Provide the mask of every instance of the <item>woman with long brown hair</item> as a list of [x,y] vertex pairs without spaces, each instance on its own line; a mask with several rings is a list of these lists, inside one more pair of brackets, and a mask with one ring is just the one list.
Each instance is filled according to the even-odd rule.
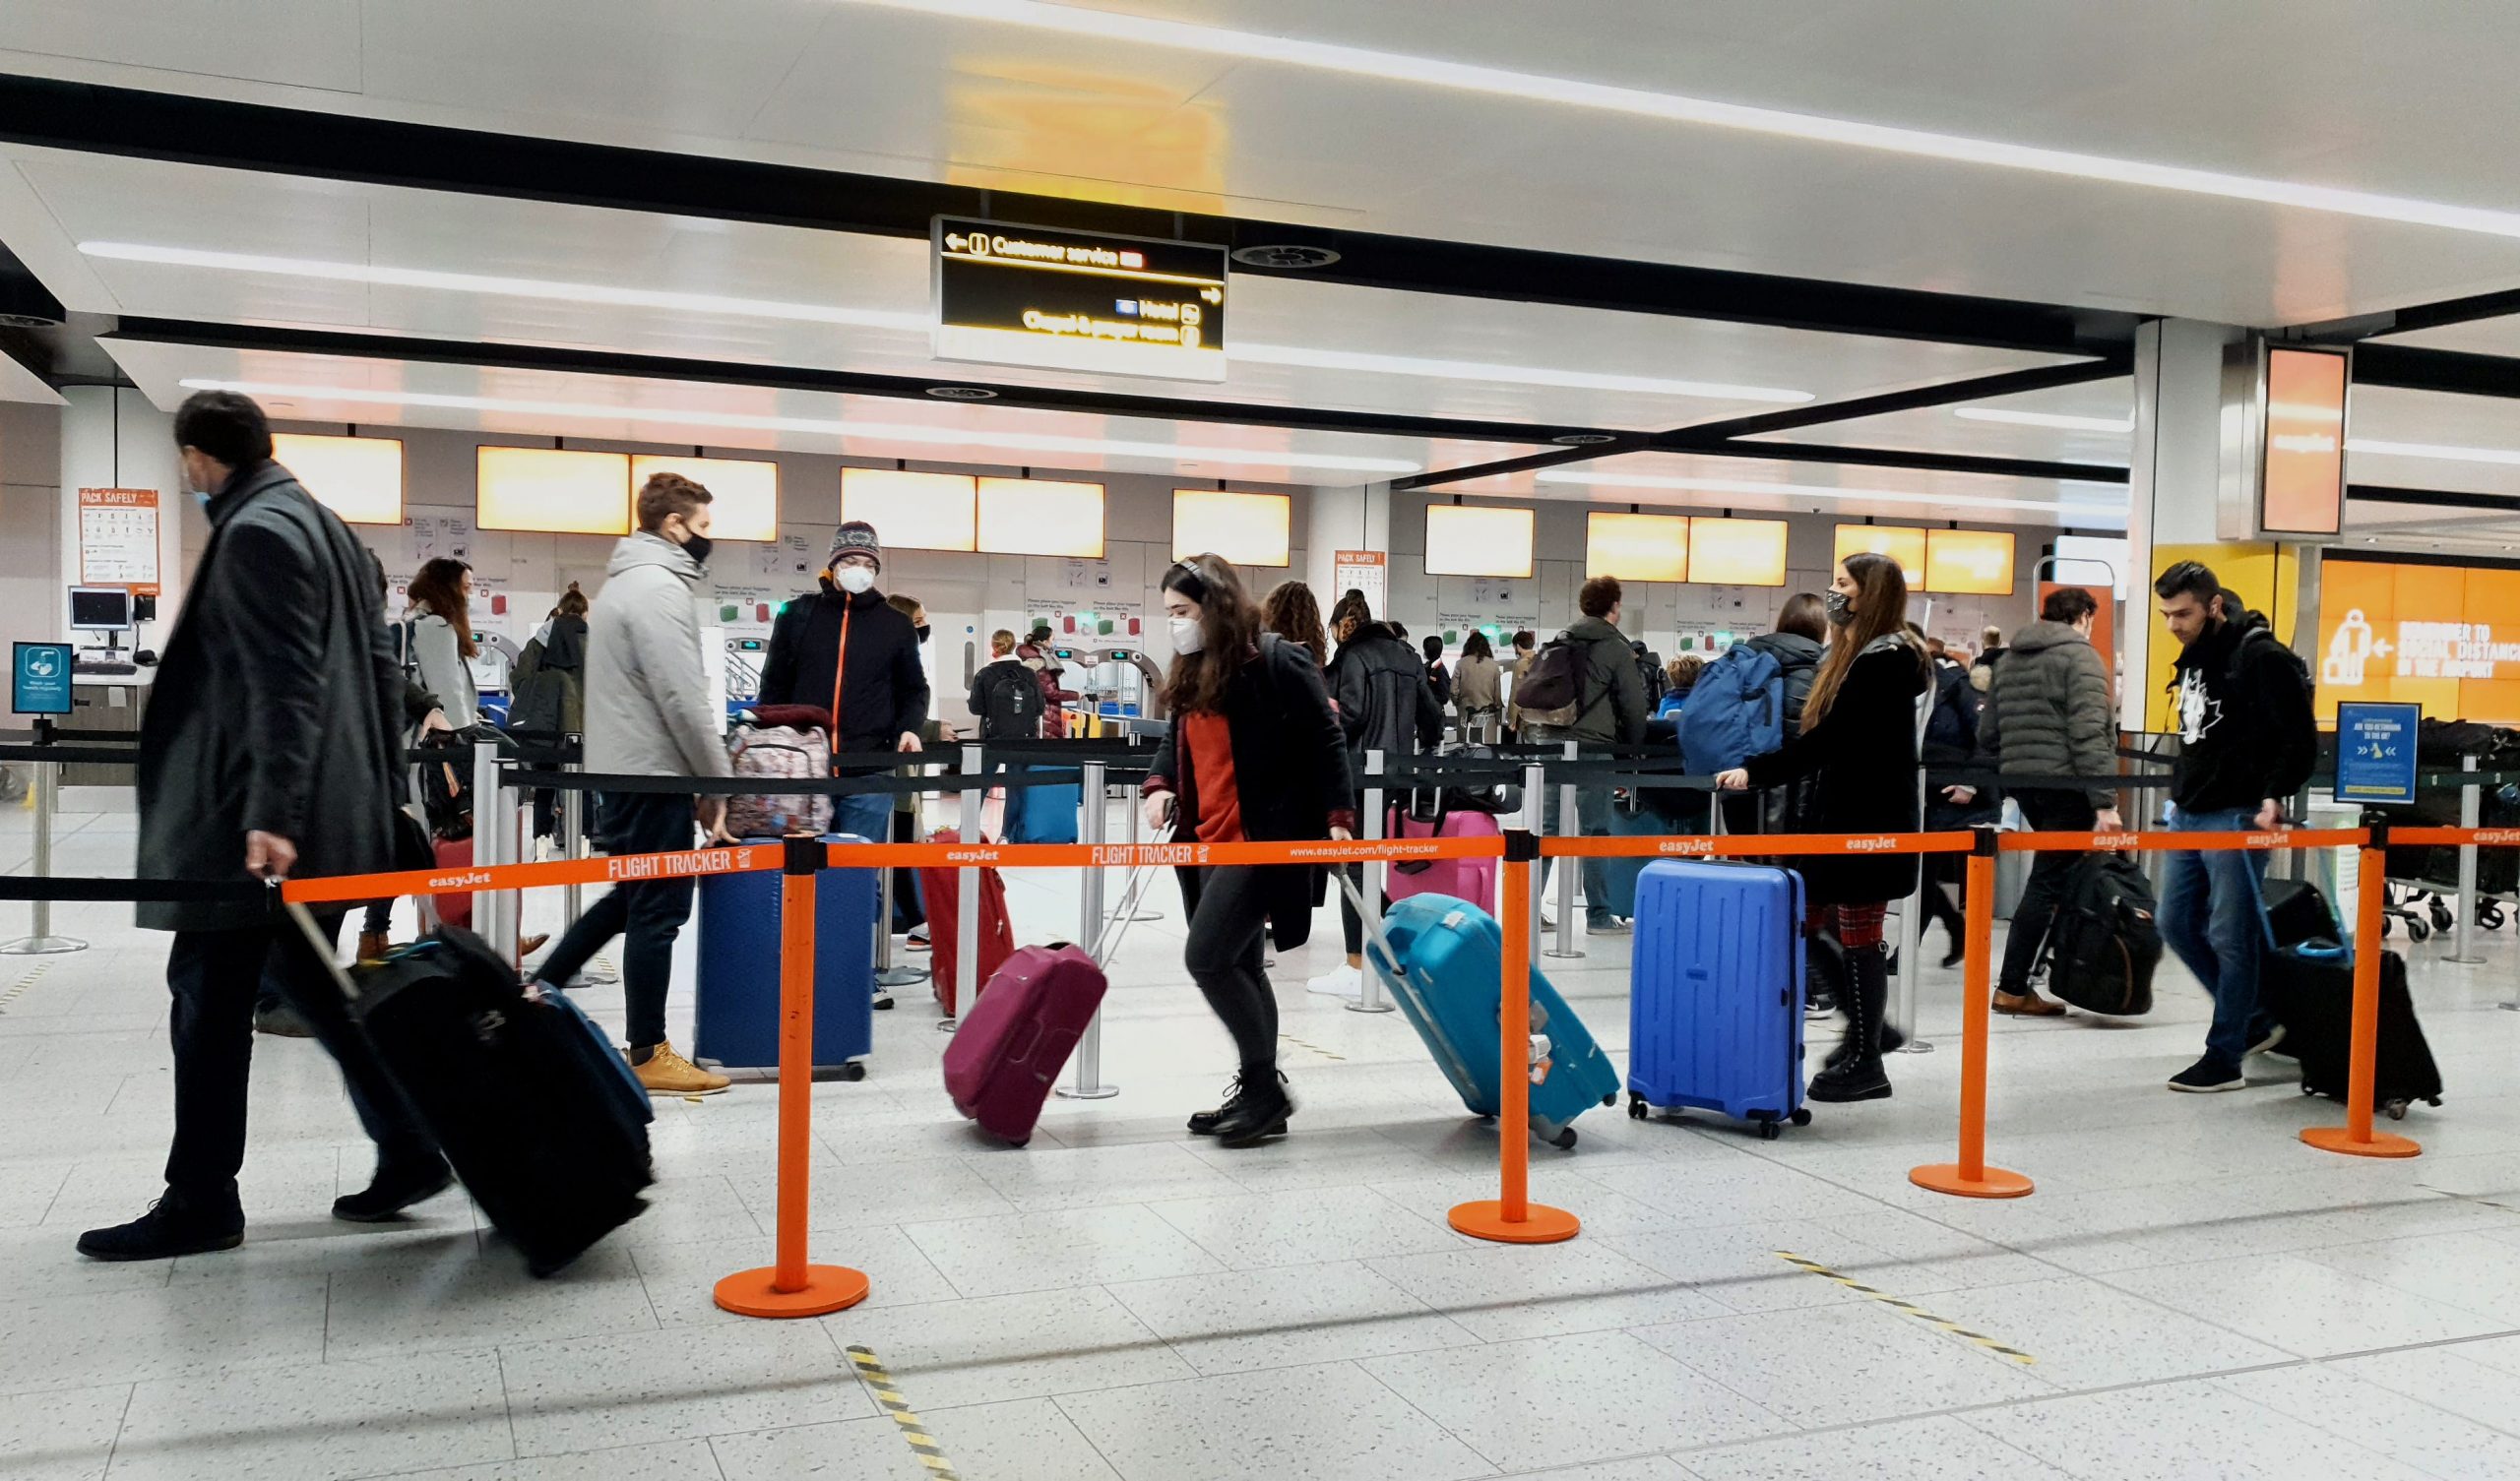
[[[1204,844],[1352,837],[1355,823],[1345,740],[1329,706],[1319,668],[1299,646],[1264,631],[1233,566],[1214,554],[1199,554],[1169,567],[1162,582],[1173,659],[1163,694],[1172,719],[1145,782],[1144,811],[1151,832],[1172,819],[1179,838]],[[1188,1129],[1238,1148],[1284,1134],[1293,1105],[1277,1067],[1278,1004],[1264,969],[1264,932],[1284,952],[1307,940],[1316,895],[1314,871],[1308,867],[1229,865],[1178,872],[1188,924],[1185,966],[1235,1042],[1240,1069],[1222,1106],[1191,1116]]]
[[478,720],[478,696],[469,662],[479,654],[469,613],[469,601],[474,590],[472,567],[460,560],[439,557],[423,564],[410,583],[407,668],[415,666],[422,686],[437,696],[450,724],[461,730]]
[[1317,667],[1326,667],[1330,656],[1327,633],[1315,595],[1306,584],[1296,581],[1283,582],[1269,591],[1262,602],[1261,621],[1264,631],[1274,634],[1310,653]]
[[[1797,731],[1780,748],[1719,774],[1718,785],[1729,790],[1773,786],[1815,775],[1820,779],[1816,813],[1807,826],[1814,832],[1846,833],[1913,833],[1918,827],[1918,701],[1930,685],[1928,657],[1906,630],[1907,586],[1897,562],[1873,553],[1857,553],[1841,561],[1825,604],[1835,635],[1804,703]],[[1882,929],[1888,901],[1914,893],[1919,869],[1914,854],[1812,857],[1802,869],[1813,925],[1833,925],[1844,951],[1845,978],[1839,994],[1851,1022],[1841,1053],[1809,1082],[1808,1098],[1822,1102],[1884,1098],[1892,1093],[1880,1055],[1888,978]]]

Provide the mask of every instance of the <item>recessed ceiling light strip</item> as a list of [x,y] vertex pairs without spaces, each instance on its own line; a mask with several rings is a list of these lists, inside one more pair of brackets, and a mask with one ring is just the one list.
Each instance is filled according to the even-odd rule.
[[878,7],[1351,75],[1376,81],[1420,84],[1535,102],[1726,128],[1920,156],[2520,238],[2520,214],[1875,124],[1307,39],[1252,32],[1035,0],[841,0]]
[[1614,488],[1634,488],[1787,498],[1818,498],[1841,502],[1875,502],[1935,508],[1944,507],[2010,510],[2054,515],[2122,517],[2127,509],[2122,497],[2112,502],[2082,500],[2036,501],[1980,496],[1826,486],[1678,475],[1627,474],[1606,471],[1547,470],[1534,475],[1537,483]]
[[1389,474],[1416,472],[1422,465],[1402,460],[1290,452],[1270,453],[1241,449],[951,427],[545,401],[416,392],[294,385],[188,377],[178,383],[186,390],[225,390],[263,399],[356,402],[563,419],[779,432],[980,449],[1141,458],[1175,463]]
[[1953,414],[1960,418],[1989,422],[2104,433],[2127,433],[2134,427],[2132,413],[2116,418],[2024,411],[1992,407],[1963,406],[1954,408]]
[[2348,439],[2346,446],[2349,453],[2495,464],[2520,465],[2520,450],[2416,443],[2357,438]]

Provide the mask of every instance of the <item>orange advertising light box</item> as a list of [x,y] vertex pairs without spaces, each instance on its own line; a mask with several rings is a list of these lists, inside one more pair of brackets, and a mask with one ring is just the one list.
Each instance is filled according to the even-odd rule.
[[1688,580],[1692,583],[1782,587],[1787,582],[1787,522],[1770,520],[1698,518],[1691,521]]
[[2266,359],[2261,527],[2268,533],[2334,535],[2340,531],[2345,486],[2345,448],[2349,366],[2346,354],[2337,350],[2269,347]]
[[654,473],[672,472],[688,478],[711,490],[712,539],[770,542],[778,539],[779,470],[776,462],[653,455],[633,455],[630,469],[633,500]]
[[1842,563],[1850,554],[1870,553],[1885,555],[1895,561],[1913,584],[1922,581],[1926,565],[1926,531],[1922,527],[1839,524],[1835,528],[1834,560]]
[[1610,577],[1625,580],[1678,583],[1686,581],[1689,556],[1689,518],[1597,511],[1588,515],[1586,578]]
[[351,525],[400,525],[404,520],[405,472],[404,443],[398,439],[284,433],[273,434],[274,459],[292,471],[311,496]]
[[2011,532],[1957,529],[1928,529],[1926,535],[1922,587],[1926,592],[2006,596],[2015,589],[2015,537]]
[[1423,562],[1427,575],[1482,576],[1527,579],[1534,574],[1534,512],[1531,508],[1435,505],[1427,507]]
[[976,548],[976,486],[973,475],[845,466],[842,470],[842,521],[863,521],[873,525],[885,547],[973,553]]
[[2340,701],[2418,703],[2427,716],[2505,724],[2520,723],[2520,568],[2400,555],[2375,558],[2331,549],[2322,557],[2317,648],[2313,653],[2315,716],[2332,726]]
[[626,536],[632,528],[628,455],[541,448],[476,447],[476,523],[481,529]]
[[1201,553],[1216,553],[1238,567],[1288,567],[1291,562],[1291,497],[1220,490],[1176,489],[1173,495],[1172,558],[1176,561]]
[[1104,489],[1102,483],[994,477],[977,479],[978,545],[984,552],[1099,559],[1104,556]]

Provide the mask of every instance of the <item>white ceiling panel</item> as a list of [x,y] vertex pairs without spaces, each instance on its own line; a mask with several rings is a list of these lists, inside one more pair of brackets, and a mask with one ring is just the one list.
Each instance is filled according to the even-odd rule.
[[53,405],[63,404],[64,400],[49,384],[6,353],[0,353],[0,401],[25,402]]
[[1768,513],[1809,513],[1912,524],[1953,519],[1972,524],[2057,525],[2111,531],[2125,525],[2127,491],[2123,485],[2070,483],[1990,475],[1802,463],[1715,456],[1650,452],[1442,485],[1438,492],[1574,500],[1605,505]]
[[504,434],[794,451],[937,463],[1032,465],[1345,486],[1380,481],[1417,469],[1492,461],[1528,453],[1530,446],[1301,431],[588,375],[429,364],[374,358],[245,351],[111,339],[103,344],[154,403],[170,410],[188,394],[186,381],[246,388],[280,419],[441,427]]
[[2373,338],[2376,342],[2520,358],[2520,315],[2508,315]]
[[[1723,0],[1592,0],[1573,8],[1504,0],[1096,0],[1106,9],[1253,33],[1160,46],[841,0],[449,0],[424,6],[390,0],[19,0],[0,14],[1,63],[28,71],[195,92],[202,71],[262,80],[229,94],[349,113],[625,143],[1436,236],[2261,323],[2338,316],[2520,284],[2520,247],[2489,223],[2403,225],[2300,206],[2246,205],[2257,184],[2397,194],[2428,207],[2504,213],[2520,194],[2520,95],[2505,75],[2520,46],[2520,8],[2456,0],[2125,0],[2101,6],[2024,5],[2017,0],[1819,0],[1749,8]],[[2189,181],[2209,194],[1919,156],[1917,138],[1793,142],[1795,118],[1932,134],[1974,155],[2015,147],[2244,178]],[[1381,48],[1395,55],[1317,66],[1251,58],[1277,39]],[[1651,115],[1670,99],[1769,110],[1754,130]],[[1420,61],[1493,69],[1435,86]],[[1664,100],[1566,90],[1566,83],[1647,91]]]
[[[2359,385],[2352,392],[2348,468],[2350,481],[2361,484],[2520,495],[2520,401],[2504,398],[2452,395]],[[2362,445],[2377,442],[2501,455],[2502,462],[2374,452]]]
[[[288,177],[143,160],[27,150],[8,156],[18,189],[0,189],[0,240],[34,244],[27,256],[65,304],[88,311],[178,319],[368,331],[887,374],[954,374],[932,357],[926,329],[929,249],[924,242]],[[1248,347],[1224,387],[1001,367],[973,367],[975,380],[1475,420],[1653,430],[1773,408],[1775,398],[1674,393],[1673,383],[1745,387],[1830,401],[2065,361],[2071,357],[1246,276],[1235,278],[1231,342]],[[319,262],[711,296],[709,305],[668,307],[558,301],[520,293],[339,280],[287,265]],[[264,258],[266,272],[77,256],[78,242],[113,241]],[[723,302],[731,298],[862,311],[893,325],[821,323]]]
[[[1868,448],[2125,466],[2130,461],[2132,380],[2121,377],[1950,405],[1915,409],[1761,435],[1749,440]],[[1963,416],[1962,410],[1991,411],[2003,415],[2064,416],[2128,422],[2123,429],[2061,427]]]

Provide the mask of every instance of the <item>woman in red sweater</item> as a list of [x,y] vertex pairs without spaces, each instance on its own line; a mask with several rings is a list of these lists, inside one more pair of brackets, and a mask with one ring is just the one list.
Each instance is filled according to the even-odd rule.
[[[1144,809],[1150,831],[1173,820],[1177,838],[1205,843],[1349,838],[1356,826],[1346,743],[1311,654],[1260,629],[1258,613],[1230,563],[1203,553],[1169,567],[1162,581],[1173,658],[1163,695],[1172,719],[1145,785]],[[1189,1129],[1238,1148],[1284,1134],[1293,1105],[1276,1064],[1279,1009],[1264,968],[1264,932],[1285,952],[1306,941],[1319,892],[1319,870],[1301,865],[1182,868],[1179,879],[1189,923],[1184,964],[1236,1044],[1240,1070],[1222,1106],[1190,1118]]]

